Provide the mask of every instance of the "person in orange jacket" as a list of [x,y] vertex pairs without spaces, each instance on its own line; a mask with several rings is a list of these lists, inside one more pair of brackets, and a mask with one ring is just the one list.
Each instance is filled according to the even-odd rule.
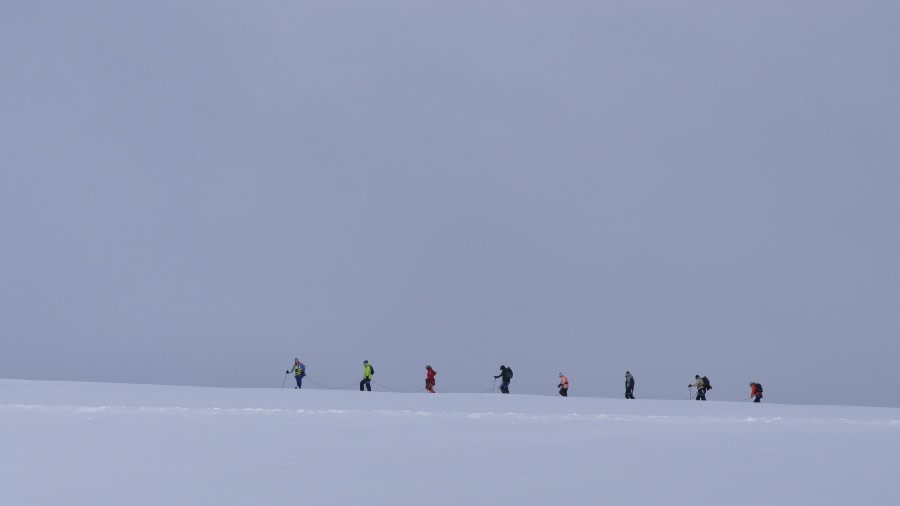
[[434,389],[436,372],[430,365],[426,366],[427,373],[426,382],[426,388],[427,392],[431,393],[435,393]]
[[755,398],[753,402],[758,404],[763,396],[763,390],[761,384],[754,382],[750,382],[751,392],[750,397]]
[[569,387],[569,382],[567,378],[563,373],[559,373],[560,384],[558,384],[559,392],[561,396],[567,396],[567,392]]

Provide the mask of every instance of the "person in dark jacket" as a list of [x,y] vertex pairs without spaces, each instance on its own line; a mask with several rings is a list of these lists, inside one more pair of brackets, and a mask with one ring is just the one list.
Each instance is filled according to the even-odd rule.
[[697,393],[695,399],[701,401],[706,401],[706,385],[700,375],[695,375],[696,382],[692,384],[689,384],[689,387],[693,387],[697,388]]
[[634,399],[633,393],[635,385],[635,381],[633,376],[630,371],[626,371],[625,376],[625,399]]
[[501,365],[500,368],[501,374],[494,376],[495,379],[500,378],[502,382],[500,389],[501,393],[509,394],[509,384],[513,375],[511,368],[506,367],[505,365]]
[[561,396],[567,397],[567,393],[569,388],[569,380],[564,374],[560,372],[559,375],[559,379],[560,383],[558,384],[559,392]]

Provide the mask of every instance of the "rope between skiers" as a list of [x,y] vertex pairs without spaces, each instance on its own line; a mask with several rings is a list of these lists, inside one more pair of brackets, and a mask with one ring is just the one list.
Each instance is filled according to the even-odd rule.
[[417,393],[422,391],[425,390],[424,388],[412,391],[395,389],[372,380],[371,382],[376,385],[391,391],[401,393]]
[[349,385],[339,387],[335,387],[324,385],[313,380],[308,377],[304,380],[325,389],[334,390],[338,390],[347,389],[356,386],[356,382]]

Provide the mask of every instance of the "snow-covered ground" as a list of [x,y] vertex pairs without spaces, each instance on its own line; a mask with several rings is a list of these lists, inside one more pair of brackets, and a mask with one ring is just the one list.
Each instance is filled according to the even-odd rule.
[[219,505],[292,504],[339,505],[531,505],[535,504],[724,505],[885,505],[900,504],[900,409],[680,401],[571,398],[489,394],[410,394],[281,389],[227,389],[141,385],[0,380],[0,505],[123,505],[166,504]]

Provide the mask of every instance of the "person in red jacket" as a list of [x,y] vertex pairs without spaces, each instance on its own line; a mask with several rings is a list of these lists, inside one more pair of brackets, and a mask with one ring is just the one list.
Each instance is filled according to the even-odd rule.
[[434,387],[435,385],[435,381],[436,371],[429,364],[426,367],[427,372],[426,383],[426,388],[427,392],[431,393],[435,393]]
[[753,402],[756,403],[760,402],[763,395],[763,390],[761,384],[754,382],[750,382],[751,392],[750,397],[755,398]]

